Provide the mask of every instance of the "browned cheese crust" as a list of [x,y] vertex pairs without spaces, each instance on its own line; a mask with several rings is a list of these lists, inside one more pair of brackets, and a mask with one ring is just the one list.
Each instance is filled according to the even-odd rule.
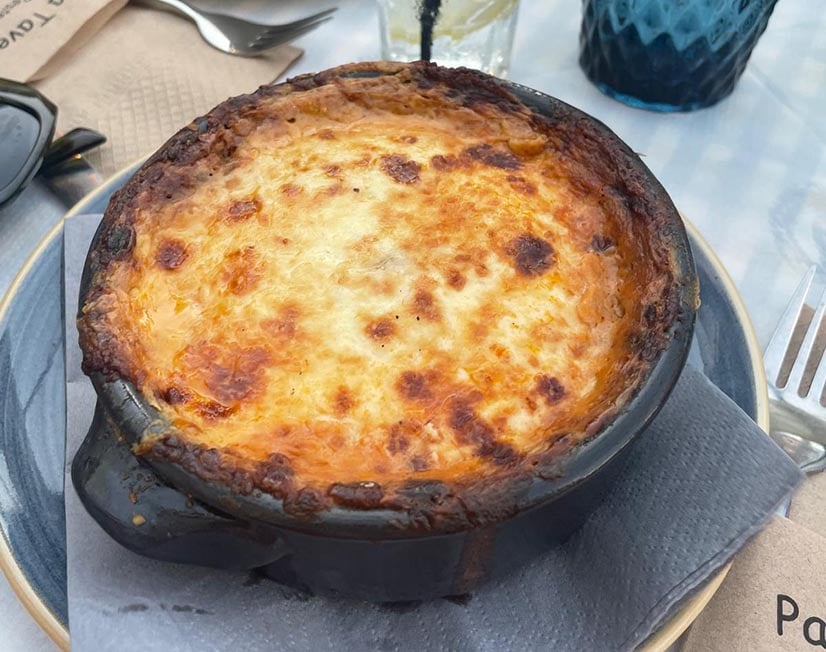
[[632,165],[630,151],[608,139],[592,121],[562,110],[551,119],[529,110],[492,79],[469,71],[452,71],[422,64],[359,64],[300,78],[228,100],[172,137],[112,199],[90,260],[92,281],[83,300],[79,326],[85,373],[129,380],[169,422],[168,434],[144,438],[136,453],[175,462],[206,480],[227,484],[236,492],[262,491],[283,499],[287,512],[310,515],[335,504],[358,509],[386,508],[446,514],[508,510],[507,500],[489,501],[491,495],[507,496],[602,428],[637,389],[652,359],[665,347],[678,305],[667,230],[674,216]]

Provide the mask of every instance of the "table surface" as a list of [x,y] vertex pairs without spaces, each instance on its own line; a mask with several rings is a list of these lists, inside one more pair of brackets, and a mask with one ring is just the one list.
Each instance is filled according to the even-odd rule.
[[[761,343],[765,345],[791,293],[806,269],[814,263],[826,271],[826,8],[806,0],[781,0],[734,93],[714,107],[688,114],[658,114],[630,108],[604,96],[586,80],[576,63],[580,4],[569,0],[521,0],[510,78],[571,103],[603,121],[641,155],[679,207],[716,250],[743,296]],[[377,19],[373,0],[338,0],[339,10],[334,20],[294,43],[306,52],[290,70],[289,75],[319,70],[350,61],[379,59]],[[60,216],[46,190],[35,184],[0,214],[0,295],[4,292],[31,251]],[[0,648],[9,652],[57,649],[16,600],[4,577],[0,578]],[[249,0],[242,4],[244,13],[262,18],[291,4],[303,11],[331,3],[306,0],[284,0],[275,6],[265,0]],[[221,4],[218,0],[200,0],[199,5],[214,8]]]

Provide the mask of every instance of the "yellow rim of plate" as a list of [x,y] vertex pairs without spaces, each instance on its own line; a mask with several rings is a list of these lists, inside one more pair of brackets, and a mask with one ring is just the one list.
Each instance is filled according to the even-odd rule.
[[[767,432],[769,427],[769,407],[766,381],[761,350],[750,318],[738,291],[717,255],[691,222],[683,217],[686,228],[717,272],[742,326],[750,356],[757,390],[757,424]],[[20,601],[37,623],[61,649],[68,652],[70,648],[69,632],[49,609],[20,568],[8,542],[4,531],[0,530],[0,568]],[[729,563],[714,577],[680,610],[639,648],[639,652],[665,652],[685,631],[699,615],[719,588],[731,568]],[[57,236],[61,234],[65,220],[83,212],[96,196],[100,189],[108,186],[113,179],[134,168],[137,163],[133,163],[113,175],[69,210],[61,220],[50,230],[28,258],[14,279],[0,303],[0,323],[4,320],[12,301],[34,264]]]
[[[769,431],[769,402],[762,353],[758,340],[748,313],[737,289],[719,258],[694,225],[683,216],[686,229],[711,263],[718,274],[721,283],[724,287],[742,327],[752,364],[756,386],[757,411],[756,422],[765,432]],[[697,618],[722,584],[731,567],[730,563],[724,567],[710,580],[661,628],[651,636],[638,648],[638,652],[666,652],[679,638]]]

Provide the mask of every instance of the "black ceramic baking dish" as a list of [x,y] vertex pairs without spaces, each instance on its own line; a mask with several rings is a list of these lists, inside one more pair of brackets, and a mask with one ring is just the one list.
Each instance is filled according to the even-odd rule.
[[[582,524],[612,482],[635,437],[643,431],[667,399],[683,367],[692,337],[698,298],[697,279],[685,229],[667,194],[638,157],[601,123],[554,98],[512,83],[502,82],[504,88],[533,111],[547,118],[586,121],[618,152],[624,166],[644,182],[647,200],[666,210],[678,292],[677,315],[668,334],[669,342],[652,362],[645,380],[624,407],[596,436],[569,451],[550,472],[532,477],[520,495],[515,515],[475,528],[423,531],[405,526],[403,514],[380,509],[360,510],[335,505],[306,521],[284,511],[282,501],[263,492],[234,493],[223,484],[210,483],[170,462],[135,457],[131,449],[146,433],[162,432],[167,425],[130,382],[91,374],[99,398],[94,421],[72,464],[72,480],[86,509],[115,540],[139,554],[169,561],[235,569],[260,569],[271,578],[318,594],[339,595],[380,602],[423,599],[467,593],[489,578],[499,576],[567,537]],[[82,302],[92,278],[88,259],[79,294]],[[350,74],[363,76],[380,74],[363,68]]]

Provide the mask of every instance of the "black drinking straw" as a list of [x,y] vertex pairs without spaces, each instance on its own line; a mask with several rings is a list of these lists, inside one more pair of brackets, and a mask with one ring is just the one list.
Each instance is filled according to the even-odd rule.
[[430,61],[431,55],[434,26],[440,9],[441,0],[422,0],[420,16],[420,59],[426,61]]

